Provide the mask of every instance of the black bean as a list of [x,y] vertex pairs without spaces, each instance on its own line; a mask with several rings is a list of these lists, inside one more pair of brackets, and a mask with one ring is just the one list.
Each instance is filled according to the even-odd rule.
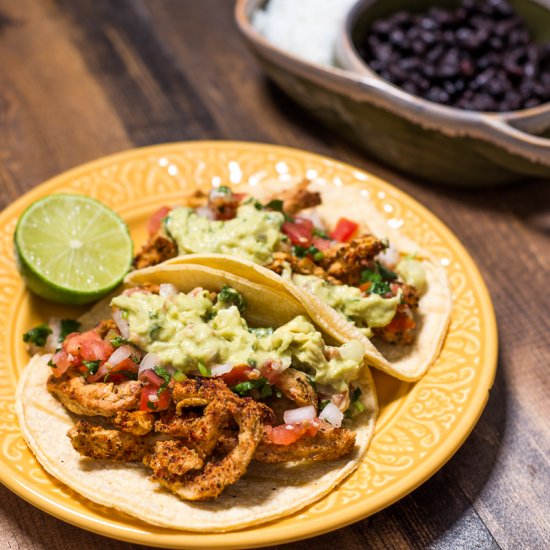
[[389,34],[389,40],[392,44],[397,46],[401,46],[405,40],[405,34],[402,30],[398,29],[394,29],[396,30],[392,30]]
[[374,22],[364,43],[358,45],[358,52],[378,74],[412,94],[419,95],[435,102],[453,105],[459,108],[481,111],[512,111],[550,101],[550,43],[536,45],[521,18],[515,13],[507,0],[462,0],[461,5],[455,8],[433,7],[425,13],[415,14],[402,10]]

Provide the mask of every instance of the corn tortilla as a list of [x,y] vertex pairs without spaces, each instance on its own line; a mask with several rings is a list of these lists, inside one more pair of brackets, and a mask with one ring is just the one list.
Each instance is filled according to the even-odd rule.
[[[16,411],[24,438],[38,460],[47,472],[91,501],[137,517],[149,523],[170,528],[200,532],[223,532],[260,524],[291,514],[323,497],[357,468],[369,445],[378,411],[375,389],[368,367],[362,369],[359,381],[365,412],[354,420],[353,429],[356,433],[356,443],[352,455],[335,461],[306,463],[266,464],[253,461],[242,478],[223,492],[216,500],[203,502],[184,502],[167,490],[149,480],[148,470],[141,464],[83,458],[74,450],[66,433],[75,423],[77,417],[65,409],[46,389],[46,381],[51,372],[46,356],[35,355],[22,373],[16,392]],[[277,326],[307,311],[300,301],[283,292],[261,286],[236,276],[198,265],[174,266],[163,265],[133,273],[126,279],[131,285],[143,282],[175,284],[179,290],[187,292],[198,286],[217,291],[226,283],[242,293],[247,303],[246,317],[252,323]],[[105,317],[108,301],[103,301],[81,320],[88,326]],[[327,341],[342,342],[342,335],[336,330],[323,331]]]

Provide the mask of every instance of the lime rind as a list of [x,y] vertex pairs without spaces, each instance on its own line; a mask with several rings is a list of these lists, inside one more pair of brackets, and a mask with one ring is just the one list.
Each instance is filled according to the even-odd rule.
[[14,236],[15,251],[19,269],[29,289],[45,299],[67,304],[83,304],[99,299],[118,285],[131,267],[133,247],[127,226],[119,215],[100,202],[86,195],[66,194],[54,194],[35,202],[24,211],[17,224]]

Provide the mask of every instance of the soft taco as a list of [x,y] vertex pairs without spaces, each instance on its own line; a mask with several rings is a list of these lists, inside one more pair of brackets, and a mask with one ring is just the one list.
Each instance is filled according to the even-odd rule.
[[363,194],[360,187],[351,185],[342,188],[306,182],[283,189],[278,183],[249,188],[240,186],[237,193],[226,187],[215,188],[207,196],[200,193],[187,199],[184,206],[160,209],[151,220],[149,240],[135,258],[135,268],[140,268],[166,261],[178,263],[199,263],[227,271],[277,289],[282,286],[316,312],[317,320],[339,327],[348,337],[361,339],[369,351],[370,364],[400,379],[412,381],[421,377],[437,357],[447,330],[451,312],[451,294],[445,270],[438,260],[389,226],[384,217]]
[[323,497],[358,466],[372,437],[377,411],[375,390],[360,341],[347,339],[336,327],[322,328],[307,316],[307,308],[289,293],[257,284],[234,275],[199,265],[163,265],[134,272],[127,279],[126,290],[98,305],[80,320],[79,330],[65,335],[59,327],[43,325],[26,333],[25,338],[38,352],[23,372],[17,390],[16,409],[24,437],[41,464],[53,476],[93,502],[120,510],[153,524],[192,531],[228,531],[286,516]]

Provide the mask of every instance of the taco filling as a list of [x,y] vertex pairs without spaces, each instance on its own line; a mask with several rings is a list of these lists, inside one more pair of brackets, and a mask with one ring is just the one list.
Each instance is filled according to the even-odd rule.
[[[150,284],[131,288],[111,300],[112,316],[85,332],[57,333],[58,346],[47,361],[52,370],[46,387],[70,413],[87,417],[78,421],[67,433],[74,449],[85,458],[143,463],[156,481],[184,500],[213,500],[245,474],[251,461],[278,463],[302,461],[332,461],[348,456],[354,449],[357,434],[351,429],[354,419],[364,411],[360,381],[364,352],[362,343],[352,340],[340,346],[329,346],[308,317],[300,315],[279,326],[249,326],[245,298],[229,285],[214,293],[199,287],[185,294],[171,284]],[[42,350],[52,349],[52,330],[44,325],[27,333],[25,340]]]
[[427,287],[426,276],[422,263],[411,256],[403,256],[388,243],[369,234],[359,234],[359,224],[342,217],[333,228],[323,227],[314,211],[300,212],[321,205],[321,194],[307,189],[309,182],[305,181],[264,204],[252,197],[237,193],[224,186],[213,189],[208,196],[198,194],[190,199],[188,206],[162,209],[154,215],[149,225],[150,238],[135,258],[134,264],[137,269],[150,266],[181,255],[212,253],[229,255],[264,266],[317,297],[355,325],[368,338],[377,337],[389,343],[410,345],[415,341],[417,323],[415,316],[420,297]]

